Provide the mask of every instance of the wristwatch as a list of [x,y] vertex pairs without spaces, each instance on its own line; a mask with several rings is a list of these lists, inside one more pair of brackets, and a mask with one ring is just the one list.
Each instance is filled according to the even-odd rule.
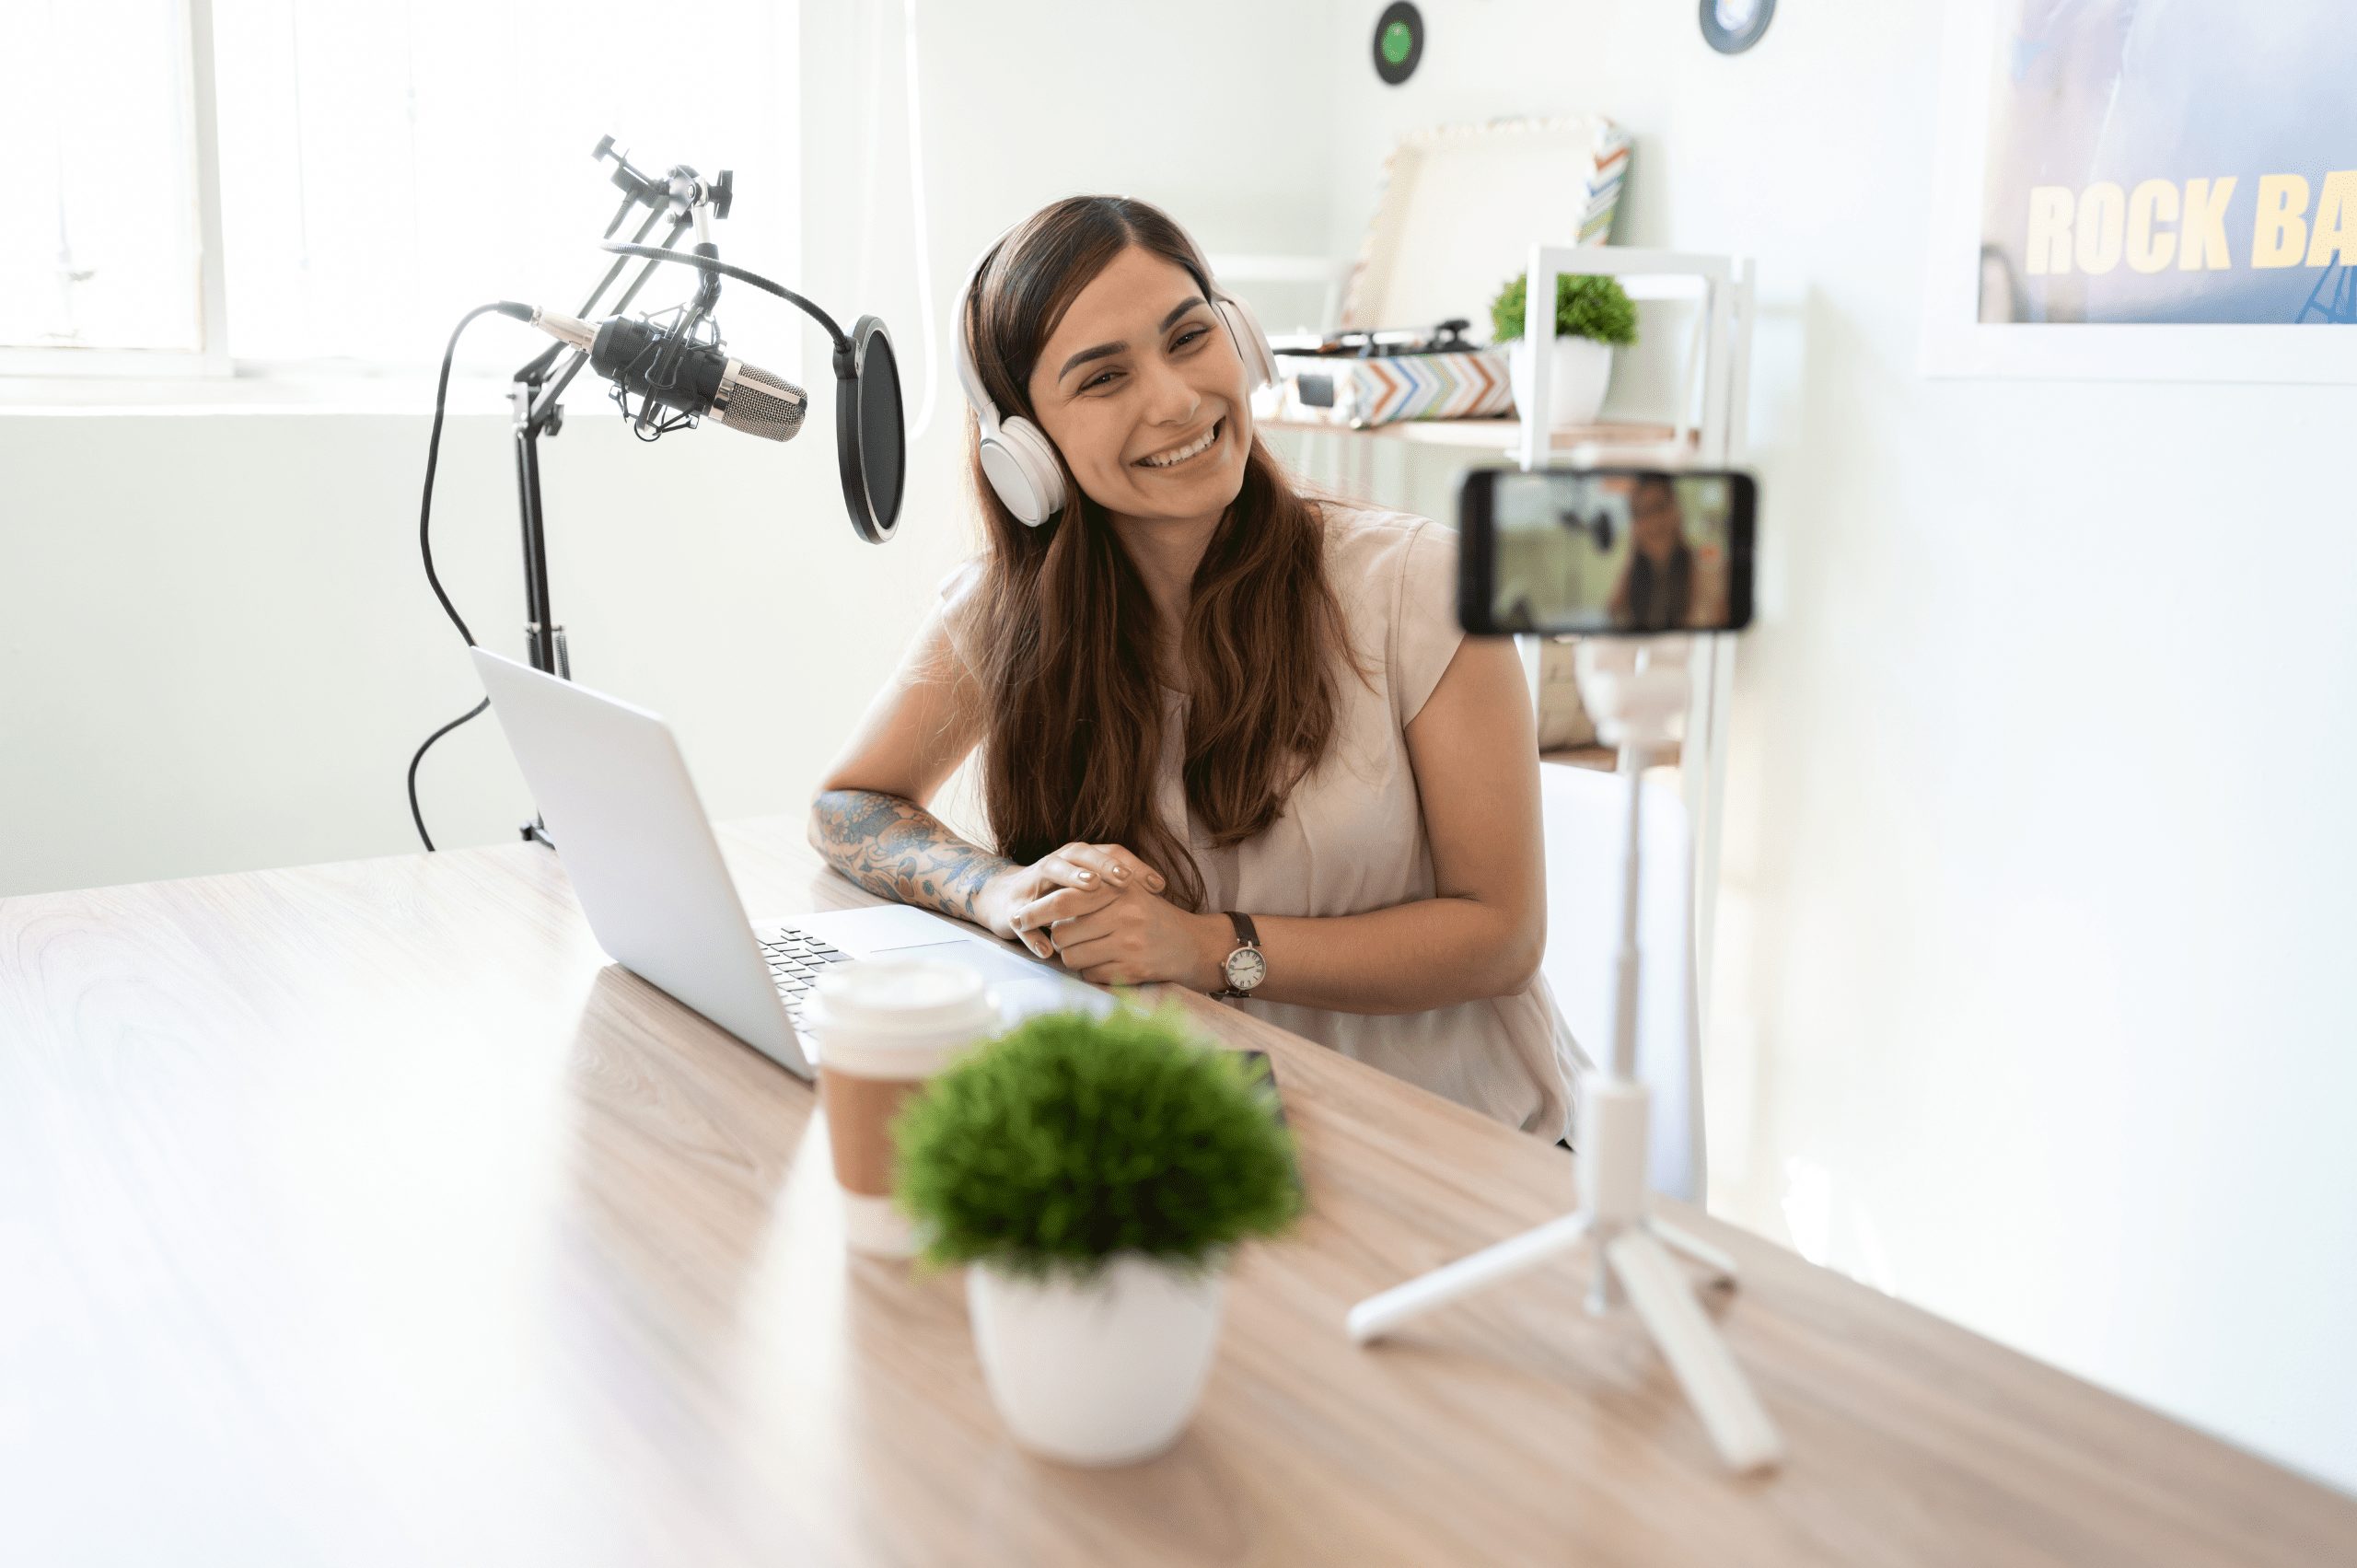
[[1235,930],[1237,945],[1221,962],[1225,986],[1209,993],[1213,998],[1244,997],[1265,980],[1268,971],[1266,958],[1258,946],[1257,932],[1249,916],[1233,912],[1225,912]]

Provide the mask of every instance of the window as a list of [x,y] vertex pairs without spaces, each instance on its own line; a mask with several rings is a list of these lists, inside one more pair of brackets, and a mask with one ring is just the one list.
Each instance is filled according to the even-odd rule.
[[[734,169],[736,205],[714,233],[726,258],[772,275],[791,275],[797,202],[795,15],[790,0],[691,0],[657,8],[596,0],[15,0],[0,61],[6,145],[32,151],[34,233],[12,218],[0,267],[0,347],[16,349],[7,368],[34,371],[79,349],[138,350],[149,368],[213,350],[216,370],[339,366],[362,371],[432,367],[465,309],[501,297],[576,311],[612,260],[596,248],[622,198],[591,152],[602,134],[651,175],[683,162],[707,176]],[[477,368],[518,364],[514,340],[485,329],[464,345]],[[633,308],[668,307],[691,291],[692,273],[658,272]],[[218,204],[218,257],[202,244],[208,192]],[[221,297],[218,345],[203,331],[205,288]],[[616,238],[629,238],[646,214],[639,207]]]
[[0,220],[0,344],[75,350],[150,349],[192,354],[202,347],[198,208],[189,38],[181,0],[11,0],[0,36],[0,147],[7,148],[11,177],[6,220]]

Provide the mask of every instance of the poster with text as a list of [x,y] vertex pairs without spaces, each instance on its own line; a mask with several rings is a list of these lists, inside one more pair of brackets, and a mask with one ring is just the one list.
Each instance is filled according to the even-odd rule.
[[1987,325],[2357,326],[2357,4],[2340,0],[1994,0],[1980,210],[1978,320]]

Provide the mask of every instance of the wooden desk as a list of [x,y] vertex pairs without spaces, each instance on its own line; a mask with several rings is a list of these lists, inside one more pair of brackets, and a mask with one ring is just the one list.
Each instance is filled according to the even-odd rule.
[[[1401,1343],[1360,1351],[1341,1330],[1351,1302],[1567,1206],[1571,1168],[1559,1152],[1199,997],[1192,1007],[1219,1034],[1270,1049],[1299,1141],[1313,1212],[1295,1240],[1253,1250],[1238,1267],[1218,1365],[1195,1425],[1169,1457],[1127,1471],[1066,1470],[1016,1451],[991,1412],[972,1354],[958,1280],[845,1257],[814,1091],[600,958],[550,855],[524,846],[0,900],[0,1561],[26,1563],[2318,1563],[2357,1556],[2357,1504],[1692,1214],[1678,1216],[1738,1254],[1747,1276],[1722,1317],[1793,1450],[1781,1476],[1729,1481],[1639,1330],[1583,1316],[1571,1263],[1419,1323]],[[724,832],[743,891],[763,913],[865,902],[777,819]]]

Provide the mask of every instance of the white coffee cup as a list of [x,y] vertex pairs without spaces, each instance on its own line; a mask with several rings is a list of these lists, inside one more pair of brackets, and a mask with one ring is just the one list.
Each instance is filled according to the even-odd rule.
[[813,1038],[838,1186],[843,1194],[847,1243],[855,1250],[876,1256],[907,1259],[920,1244],[908,1217],[892,1202],[889,1123],[908,1096],[962,1052],[1000,1032],[1000,1014],[979,972],[963,965],[935,960],[879,960],[841,963],[823,970],[804,1011],[807,1029]]

